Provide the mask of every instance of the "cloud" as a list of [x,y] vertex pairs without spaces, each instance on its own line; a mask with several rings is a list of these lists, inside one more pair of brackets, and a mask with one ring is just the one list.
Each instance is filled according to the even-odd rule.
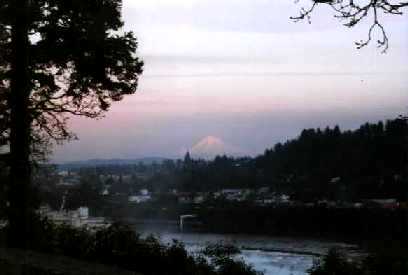
[[368,120],[391,118],[407,111],[408,85],[406,62],[408,58],[408,41],[406,17],[395,17],[386,21],[391,45],[389,52],[384,56],[373,46],[357,51],[352,42],[367,36],[367,24],[348,30],[323,9],[314,15],[312,24],[291,22],[288,18],[298,12],[300,7],[291,1],[252,0],[125,0],[123,9],[126,29],[135,31],[140,43],[139,54],[146,62],[145,71],[141,78],[137,93],[115,104],[103,120],[74,119],[71,124],[74,131],[78,133],[80,140],[58,148],[54,158],[64,160],[104,157],[173,156],[178,154],[175,148],[188,147],[196,141],[210,133],[257,154],[277,142],[296,135],[302,128],[323,126],[338,123],[345,128],[354,127]]

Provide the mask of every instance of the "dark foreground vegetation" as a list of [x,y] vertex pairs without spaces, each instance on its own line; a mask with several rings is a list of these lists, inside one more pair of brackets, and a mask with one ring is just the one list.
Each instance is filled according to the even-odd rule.
[[[62,255],[90,263],[101,263],[146,275],[172,275],[176,274],[207,275],[251,275],[260,274],[251,267],[232,257],[240,251],[232,247],[215,246],[209,247],[199,254],[193,256],[187,252],[182,243],[175,241],[170,244],[162,244],[153,236],[143,238],[128,226],[120,224],[114,224],[106,228],[91,231],[84,228],[76,228],[65,225],[56,225],[45,219],[34,218],[31,222],[32,226],[30,235],[27,239],[29,240],[29,249],[51,255]],[[50,274],[48,273],[41,273],[40,266],[35,274]],[[5,237],[4,231],[0,236]],[[43,269],[47,269],[47,263]]]
[[386,250],[366,257],[360,261],[352,261],[339,251],[333,249],[325,256],[321,260],[317,261],[309,271],[309,275],[401,275],[408,274],[408,262],[407,249]]
[[68,257],[61,255],[52,255],[35,251],[5,248],[0,248],[0,270],[2,275],[71,275],[141,275],[141,274],[115,267],[97,263],[91,263]]

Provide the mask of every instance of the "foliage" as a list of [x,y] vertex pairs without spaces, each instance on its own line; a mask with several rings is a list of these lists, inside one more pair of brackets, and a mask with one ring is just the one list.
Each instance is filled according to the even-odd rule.
[[360,268],[351,262],[346,259],[345,255],[335,249],[331,249],[328,254],[324,256],[323,260],[315,262],[312,268],[308,270],[309,274],[314,275],[358,275],[362,274]]
[[405,253],[397,255],[394,251],[381,249],[383,250],[380,252],[376,252],[366,257],[361,261],[351,261],[342,253],[335,249],[331,249],[328,254],[324,256],[322,260],[315,262],[312,268],[307,272],[311,275],[383,275],[387,274],[394,275],[401,275],[408,274],[408,259]]
[[121,18],[122,0],[92,0],[88,1],[74,0],[0,0],[0,146],[8,145],[10,149],[7,162],[10,167],[9,174],[10,179],[7,193],[9,206],[7,211],[12,234],[9,240],[21,248],[27,245],[28,219],[33,213],[34,197],[32,193],[31,166],[36,155],[44,156],[49,147],[51,141],[61,142],[74,137],[67,127],[68,118],[73,115],[97,118],[104,114],[113,102],[121,100],[125,95],[132,94],[136,91],[139,76],[142,72],[143,62],[136,56],[137,40],[132,32],[125,32],[122,28],[124,24]]
[[32,223],[32,228],[29,238],[32,249],[47,253],[54,253],[68,256],[82,260],[92,262],[98,262],[117,266],[125,269],[142,273],[148,275],[157,275],[161,274],[168,275],[178,274],[182,275],[187,274],[196,275],[230,275],[234,274],[251,275],[258,274],[253,269],[242,262],[225,257],[223,262],[216,265],[208,262],[202,255],[193,256],[189,254],[184,247],[182,243],[176,241],[167,245],[162,244],[159,240],[152,236],[144,238],[137,234],[134,229],[126,225],[116,223],[106,228],[97,229],[93,232],[83,228],[74,228],[67,225],[56,225],[45,219],[33,218]]
[[[375,124],[366,123],[356,130],[352,131],[341,131],[338,126],[324,129],[304,129],[298,138],[290,140],[283,144],[279,143],[273,148],[268,150],[256,159],[256,165],[262,172],[264,183],[272,182],[282,190],[289,192],[296,192],[300,199],[307,200],[321,198],[336,200],[357,200],[367,198],[395,197],[403,201],[408,196],[406,163],[408,163],[408,152],[406,144],[408,136],[408,125],[405,119],[388,120],[385,124],[381,121]],[[331,184],[332,178],[338,178],[338,182]]]
[[239,275],[254,274],[259,275],[263,273],[259,272],[258,272],[254,270],[252,266],[248,265],[244,262],[241,260],[233,260],[230,258],[228,258],[223,261],[218,270],[220,274],[225,275]]
[[261,273],[254,270],[252,266],[248,265],[240,259],[234,259],[234,256],[240,253],[240,250],[236,246],[228,244],[219,243],[217,244],[210,244],[206,246],[202,252],[205,256],[209,258],[211,262],[216,268],[220,274],[228,275],[261,274]]
[[221,243],[217,244],[213,244],[207,245],[203,251],[203,254],[210,257],[218,259],[224,258],[228,258],[239,253],[239,249],[235,246],[230,244],[224,244]]
[[[133,32],[122,32],[121,8],[122,4],[120,0],[99,1],[101,0],[83,1],[35,0],[28,3],[27,29],[29,33],[24,34],[36,38],[28,40],[29,62],[29,105],[30,119],[33,130],[33,139],[39,141],[49,138],[60,141],[73,136],[67,129],[67,115],[81,115],[91,117],[97,117],[107,110],[112,102],[121,100],[124,95],[134,93],[138,83],[138,76],[142,71],[143,64],[135,55],[137,47],[137,42]],[[10,91],[10,71],[14,62],[10,51],[14,29],[13,15],[17,16],[15,10],[14,1],[4,1],[0,2],[0,33],[2,37],[0,45],[0,92],[4,97],[2,113],[2,136],[7,139],[10,108],[7,96]]]
[[73,187],[66,191],[65,195],[66,197],[66,202],[65,209],[73,210],[78,208],[82,206],[87,206],[93,209],[97,208],[100,204],[102,200],[100,194],[102,189],[97,177],[86,177],[81,179],[79,185]]

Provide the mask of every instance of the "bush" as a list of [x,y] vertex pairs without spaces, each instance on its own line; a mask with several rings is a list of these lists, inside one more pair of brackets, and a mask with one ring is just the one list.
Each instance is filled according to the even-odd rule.
[[314,263],[312,268],[308,270],[308,273],[312,275],[357,275],[362,274],[361,270],[356,264],[349,261],[346,258],[342,253],[335,249],[331,249],[326,256],[323,257],[323,259]]
[[209,260],[208,254],[190,255],[182,243],[175,241],[169,245],[164,245],[156,238],[152,236],[143,239],[129,226],[117,223],[113,224],[107,228],[99,229],[93,232],[84,228],[76,228],[66,225],[56,225],[46,219],[34,219],[30,237],[31,249],[50,254],[59,254],[90,262],[97,262],[111,265],[148,275],[182,275],[186,274],[203,275],[254,275],[258,274],[254,269],[243,262],[232,258],[232,254],[236,254],[238,250],[232,247],[215,247],[206,251],[219,260]]
[[404,275],[408,274],[408,259],[407,254],[403,253],[399,254],[392,251],[386,251],[378,252],[368,256],[360,262],[353,262],[348,260],[343,254],[333,248],[321,261],[315,262],[312,268],[307,272],[311,275]]
[[219,244],[213,244],[206,246],[202,253],[210,259],[211,264],[215,267],[219,274],[226,275],[234,275],[257,274],[263,274],[254,270],[253,267],[238,259],[239,260],[232,258],[241,252],[236,246],[227,244],[227,245],[221,243]]

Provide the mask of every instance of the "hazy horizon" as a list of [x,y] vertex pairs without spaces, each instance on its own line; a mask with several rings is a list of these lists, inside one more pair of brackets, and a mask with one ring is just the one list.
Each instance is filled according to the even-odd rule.
[[369,27],[368,22],[351,29],[344,27],[324,8],[316,11],[312,18],[312,25],[305,22],[295,23],[288,18],[298,14],[301,6],[290,1],[216,0],[147,0],[139,1],[125,0],[123,7],[125,29],[135,31],[139,41],[138,55],[145,61],[145,68],[136,93],[113,105],[105,118],[99,120],[73,118],[70,123],[72,129],[80,139],[57,147],[50,160],[58,162],[99,158],[180,157],[183,152],[207,136],[213,136],[252,155],[259,154],[276,143],[295,137],[305,128],[314,128],[338,125],[343,129],[354,129],[363,123],[394,118],[401,114],[408,113],[408,66],[408,21],[406,16],[389,16],[382,19],[390,40],[390,48],[387,54],[381,54],[374,44],[357,51],[353,42],[365,38]]

